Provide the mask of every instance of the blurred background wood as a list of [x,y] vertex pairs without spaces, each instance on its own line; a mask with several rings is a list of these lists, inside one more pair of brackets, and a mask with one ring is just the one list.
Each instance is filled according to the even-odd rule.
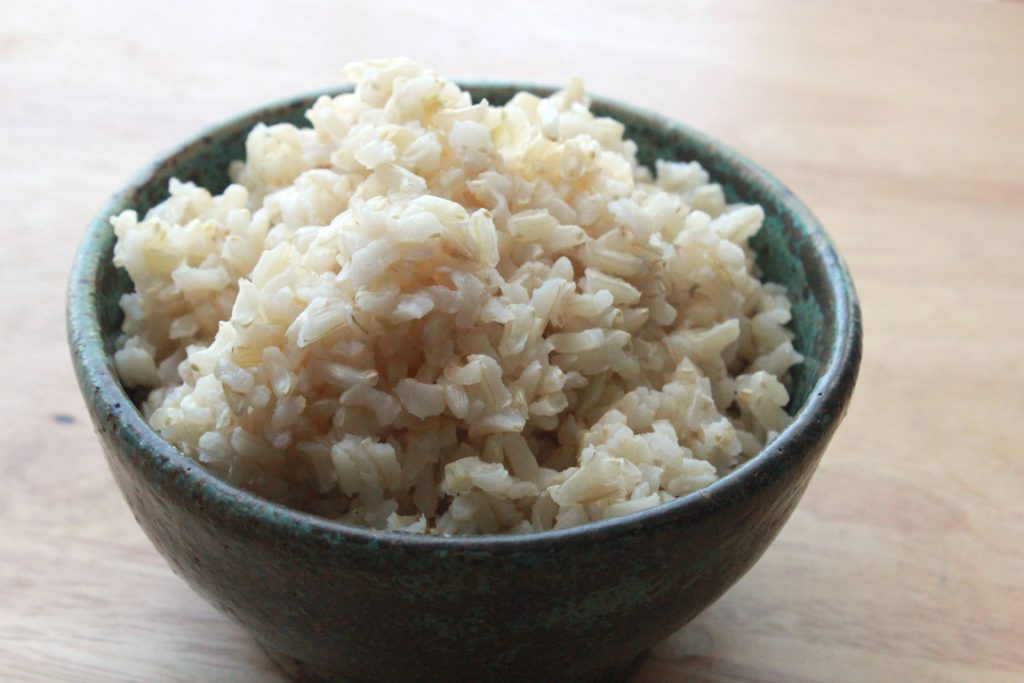
[[1024,5],[940,0],[921,2],[568,2],[475,3],[189,2],[168,4],[112,2],[7,2],[0,9],[0,293],[0,329],[6,331],[0,378],[0,679],[7,681],[282,681],[251,639],[177,580],[144,538],[113,485],[76,388],[62,334],[65,274],[85,224],[110,194],[147,161],[200,127],[271,99],[339,83],[341,64],[357,58],[408,54],[450,77],[492,77],[558,83],[582,74],[589,88],[685,120],[738,148],[789,184],[823,220],[852,268],[865,312],[866,354],[854,404],[797,513],[759,564],[716,605],[651,652],[633,681],[1024,681],[1024,439],[1021,434],[1024,387],[1021,254],[1024,250]]

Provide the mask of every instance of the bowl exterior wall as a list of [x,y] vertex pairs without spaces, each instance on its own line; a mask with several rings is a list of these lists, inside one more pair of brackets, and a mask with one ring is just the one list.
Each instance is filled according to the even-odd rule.
[[590,680],[623,666],[706,608],[754,564],[781,528],[798,501],[826,444],[822,438],[800,462],[742,498],[711,507],[698,517],[652,527],[641,526],[610,538],[561,543],[516,552],[507,546],[436,550],[421,546],[399,547],[386,542],[353,543],[268,530],[212,508],[175,485],[163,486],[164,474],[153,470],[110,421],[96,419],[112,472],[139,524],[176,573],[208,601],[246,626],[286,669],[303,681],[487,681]]

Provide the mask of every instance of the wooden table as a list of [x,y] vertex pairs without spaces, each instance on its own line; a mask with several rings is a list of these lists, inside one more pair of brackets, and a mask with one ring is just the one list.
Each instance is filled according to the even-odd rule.
[[796,514],[761,562],[719,602],[652,652],[633,681],[1024,681],[1024,266],[1024,4],[955,1],[635,3],[483,3],[459,6],[436,2],[340,3],[180,2],[157,9],[155,3],[69,2],[7,3],[0,12],[0,293],[0,325],[6,342],[0,365],[0,681],[282,681],[246,633],[208,606],[171,573],[133,521],[107,471],[72,375],[62,331],[65,276],[84,226],[108,195],[147,161],[199,127],[270,99],[338,83],[342,63],[370,56],[408,54],[452,77],[500,77],[557,83],[581,73],[590,88],[685,120],[728,142],[774,171],[816,210],[850,264],[865,309],[866,353],[853,406]]

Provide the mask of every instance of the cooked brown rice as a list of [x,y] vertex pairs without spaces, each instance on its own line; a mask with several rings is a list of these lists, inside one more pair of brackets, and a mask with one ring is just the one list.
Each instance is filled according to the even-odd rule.
[[761,282],[749,241],[765,217],[760,206],[730,205],[697,162],[657,161],[654,176],[639,164],[621,123],[592,115],[580,80],[547,99],[520,92],[504,107],[472,103],[469,94],[410,60],[387,60],[349,66],[355,93],[319,98],[307,114],[312,128],[258,124],[248,135],[245,161],[231,165],[232,184],[219,196],[193,184],[171,181],[169,198],[140,219],[130,210],[112,219],[117,238],[114,261],[128,270],[136,289],[122,298],[125,320],[114,361],[125,385],[152,388],[143,407],[150,424],[172,444],[234,484],[300,509],[372,528],[448,534],[523,532],[560,529],[642,510],[700,489],[755,454],[788,423],[783,377],[801,358],[791,344],[789,301],[782,286]]

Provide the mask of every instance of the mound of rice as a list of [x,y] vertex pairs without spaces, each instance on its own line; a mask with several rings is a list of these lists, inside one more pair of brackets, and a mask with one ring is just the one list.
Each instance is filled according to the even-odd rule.
[[760,206],[726,205],[722,190],[697,163],[657,162],[654,176],[639,164],[621,123],[592,115],[579,80],[547,99],[520,92],[504,107],[472,103],[469,94],[410,60],[387,60],[349,66],[355,93],[320,98],[307,113],[312,128],[256,125],[246,140],[246,161],[231,165],[232,184],[220,196],[189,183],[171,182],[170,197],[141,219],[131,210],[112,219],[117,238],[114,263],[127,269],[136,288],[120,302],[126,316],[114,361],[125,386],[151,388],[143,412],[160,435],[228,481],[285,505],[372,528],[444,534],[515,533],[560,529],[643,510],[705,487],[760,450],[787,424],[785,374],[801,358],[791,343],[789,302],[782,287],[761,282],[748,240],[763,224]]

